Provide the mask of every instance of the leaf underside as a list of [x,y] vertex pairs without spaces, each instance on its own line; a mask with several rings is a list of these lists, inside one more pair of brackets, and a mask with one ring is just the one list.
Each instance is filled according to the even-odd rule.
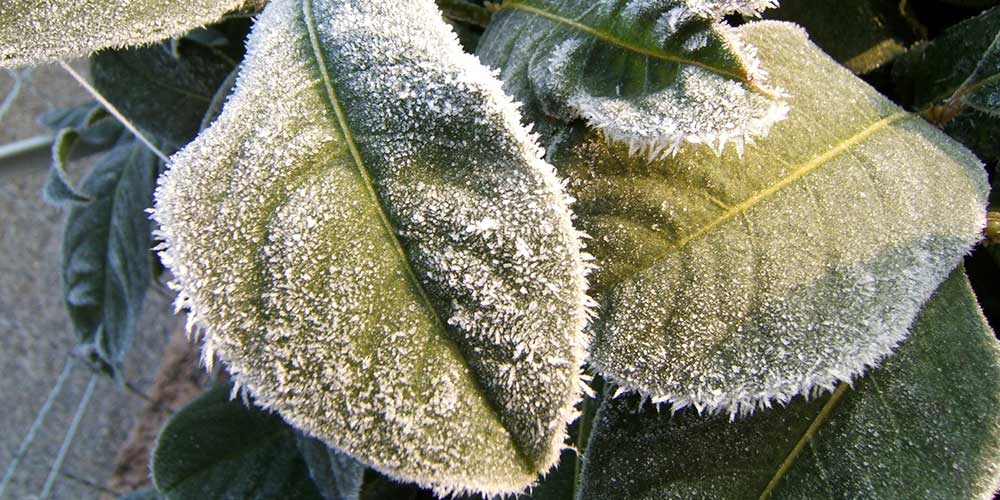
[[440,495],[455,491],[510,492],[522,490],[557,460],[580,388],[586,280],[578,240],[558,182],[495,79],[472,56],[464,54],[431,0],[393,4],[323,0],[307,1],[272,1],[254,27],[236,89],[215,123],[175,157],[158,190],[156,212],[168,249],[163,255],[178,281],[180,307],[189,307],[205,336],[205,357],[217,353],[261,405],[276,410],[291,423],[389,476],[434,488]]
[[653,157],[678,151],[684,143],[705,143],[720,151],[731,141],[738,150],[754,138],[765,134],[772,124],[784,118],[787,109],[777,90],[771,88],[753,53],[727,25],[722,24],[708,11],[719,8],[737,9],[736,2],[690,2],[679,0],[662,2],[565,0],[509,0],[500,5],[476,52],[485,64],[500,68],[506,91],[526,105],[528,120],[542,123],[553,118],[568,121],[581,117],[604,132],[610,139],[625,142]]
[[599,265],[591,280],[602,315],[592,328],[591,363],[621,386],[681,407],[690,404],[715,411],[746,412],[851,379],[891,351],[933,290],[981,235],[987,187],[982,165],[966,150],[918,118],[905,113],[812,46],[793,24],[762,22],[740,27],[743,37],[761,47],[760,58],[773,69],[775,83],[791,91],[792,115],[740,158],[730,151],[720,157],[706,151],[686,150],[674,158],[649,163],[581,126],[568,131],[550,150],[550,161],[569,182],[580,229],[593,236],[588,246]]
[[834,394],[808,400],[798,397],[785,408],[777,408],[732,422],[724,416],[706,417],[689,410],[673,415],[640,403],[633,397],[606,400],[599,411],[586,456],[580,498],[623,499],[726,498],[990,498],[1000,476],[1000,350],[960,269],[942,284],[921,313],[909,338],[901,343],[897,353],[850,387],[845,385]]
[[66,306],[79,342],[88,355],[106,371],[117,374],[135,333],[146,291],[151,281],[152,248],[151,225],[146,210],[150,207],[158,166],[157,157],[130,136],[124,136],[82,182],[79,188],[87,200],[71,205],[65,228],[63,251],[62,275]]
[[4,0],[0,10],[0,66],[7,67],[36,64],[87,55],[100,49],[142,45],[160,41],[221,19],[224,14],[243,7],[258,4],[256,0],[46,0]]

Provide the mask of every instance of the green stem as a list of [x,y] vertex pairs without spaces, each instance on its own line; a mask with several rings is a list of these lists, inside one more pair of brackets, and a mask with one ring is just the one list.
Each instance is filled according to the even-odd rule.
[[484,28],[488,25],[492,14],[490,10],[486,8],[472,3],[466,0],[436,0],[437,5],[442,11],[445,17],[455,21],[471,24]]
[[987,213],[987,223],[985,231],[986,238],[989,244],[994,245],[1000,245],[1000,211],[992,210]]

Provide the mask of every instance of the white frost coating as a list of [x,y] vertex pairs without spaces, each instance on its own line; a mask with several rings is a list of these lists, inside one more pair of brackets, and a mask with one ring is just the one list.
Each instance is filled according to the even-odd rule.
[[582,330],[590,315],[586,276],[589,267],[560,182],[496,78],[462,49],[432,1],[391,2],[273,0],[254,27],[236,89],[216,123],[175,156],[157,191],[155,213],[166,245],[161,257],[175,275],[179,309],[186,307],[203,335],[206,361],[217,355],[259,404],[280,413],[289,422],[388,475],[428,487],[440,495],[469,492],[489,495],[522,492],[556,463],[584,385],[580,372],[587,346]]
[[849,382],[893,351],[926,299],[982,235],[988,186],[981,163],[967,150],[924,122],[904,112],[810,45],[802,31],[783,23],[754,23],[740,29],[762,47],[762,58],[775,69],[776,83],[791,89],[794,113],[740,159],[730,152],[719,157],[694,149],[652,163],[630,156],[624,146],[606,143],[597,133],[576,134],[549,157],[569,182],[581,228],[594,237],[589,244],[600,266],[592,278],[602,309],[592,329],[591,363],[605,378],[657,401],[736,416]]
[[251,8],[262,2],[241,0],[3,0],[0,10],[0,66],[21,66],[82,56],[106,48],[118,48],[152,43],[182,34],[194,28],[215,22],[228,12],[246,7]]

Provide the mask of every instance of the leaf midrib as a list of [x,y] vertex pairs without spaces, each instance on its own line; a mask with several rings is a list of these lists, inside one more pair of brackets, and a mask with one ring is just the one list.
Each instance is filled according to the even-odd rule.
[[[440,337],[456,355],[471,373],[475,373],[456,344],[448,335],[441,317],[418,278],[404,249],[398,238],[398,232],[387,214],[375,189],[373,181],[358,148],[344,111],[333,85],[318,36],[316,23],[312,10],[312,0],[302,0],[303,16],[314,58],[323,81],[328,103],[334,112],[340,129],[371,201],[377,209],[383,228],[387,233],[408,281],[417,294],[422,304],[430,313],[434,326]],[[477,378],[473,377],[474,382],[497,421],[507,432],[518,456],[532,471],[537,468],[534,461],[514,438],[514,434],[504,423],[499,410],[481,387]]]
[[775,472],[763,491],[759,496],[759,500],[765,500],[771,497],[780,482],[789,472],[801,453],[816,435],[822,425],[828,421],[851,386],[847,383],[842,381],[839,386],[815,416],[809,426]]
[[663,52],[654,51],[628,42],[603,31],[543,9],[523,4],[518,0],[506,0],[498,7],[497,11],[510,8],[532,14],[583,32],[604,42],[638,54],[679,64],[695,66],[728,78],[750,83],[748,75],[736,73],[712,66],[703,62]]
[[896,123],[914,115],[902,110],[882,118],[837,144],[823,153],[797,166],[788,174],[767,188],[759,191],[743,201],[733,206],[718,217],[671,245],[665,250],[649,260],[649,264],[639,267],[633,272],[607,284],[601,292],[606,292],[628,281],[656,265],[669,255],[680,250],[696,240],[703,237],[730,220],[747,212],[758,204],[769,199],[774,195],[792,185],[797,181],[825,165],[858,144],[862,143],[876,133]]

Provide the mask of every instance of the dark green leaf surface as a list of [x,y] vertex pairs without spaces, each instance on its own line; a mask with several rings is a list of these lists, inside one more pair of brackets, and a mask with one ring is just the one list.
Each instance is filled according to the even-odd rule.
[[979,309],[964,274],[957,270],[930,299],[913,328],[913,334],[898,347],[897,353],[853,385],[809,401],[797,398],[785,408],[776,408],[731,422],[726,416],[705,417],[688,410],[675,415],[646,404],[640,412],[637,398],[607,399],[598,414],[584,465],[581,499],[621,500],[649,500],[701,498],[735,499],[764,497],[797,499],[888,498],[990,498],[1000,476],[1000,350]]
[[296,432],[296,438],[298,447],[308,467],[310,477],[322,495],[327,500],[358,500],[362,486],[365,467],[354,459],[328,446],[318,439],[307,437],[300,432]]
[[310,479],[308,466],[299,451],[294,430],[277,416],[229,398],[231,387],[227,385],[213,389],[175,414],[159,434],[152,461],[153,480],[158,490],[171,500],[226,500],[271,499],[322,500],[322,496]]
[[592,328],[591,363],[603,376],[657,399],[733,412],[746,412],[851,378],[885,355],[903,337],[923,303],[981,236],[988,188],[981,163],[964,148],[916,116],[904,112],[808,42],[803,32],[791,24],[767,21],[738,28],[748,41],[760,47],[760,58],[772,69],[774,82],[789,90],[792,115],[740,156],[730,151],[721,156],[700,149],[684,150],[675,157],[651,162],[583,127],[575,127],[549,148],[551,162],[568,182],[579,227],[592,236],[588,246],[599,266],[592,276],[592,292],[603,306]]
[[129,121],[155,138],[170,152],[184,145],[194,137],[216,91],[235,66],[235,62],[218,49],[192,42],[182,40],[173,52],[169,43],[130,49],[104,50],[90,57],[90,67],[94,85]]
[[914,109],[924,112],[930,119],[942,122],[944,131],[972,149],[985,161],[992,163],[1000,161],[1000,141],[995,140],[1000,134],[1000,117],[990,111],[998,105],[1000,72],[1000,6],[953,26],[929,43],[918,45],[897,60],[893,68],[893,78],[901,96]]
[[65,301],[77,338],[85,352],[106,370],[116,374],[135,333],[145,294],[151,279],[151,224],[146,211],[151,205],[158,164],[156,157],[141,144],[130,137],[124,137],[97,165],[83,181],[79,191],[91,201],[72,206],[66,224],[63,246],[63,263],[62,270]]
[[746,140],[766,133],[771,124],[783,118],[786,109],[776,90],[770,89],[753,53],[728,26],[721,24],[712,13],[681,0],[658,2],[597,0],[508,0],[501,4],[476,51],[485,65],[500,68],[506,91],[525,104],[528,121],[545,122],[545,115],[567,121],[581,117],[613,139],[622,141],[653,156],[678,150],[685,143],[704,143],[720,151],[729,141],[741,148]]
[[904,52],[915,39],[909,24],[900,11],[899,0],[781,0],[779,8],[765,11],[764,18],[794,22],[805,28],[811,40],[834,59],[858,74],[865,74],[889,62]]

